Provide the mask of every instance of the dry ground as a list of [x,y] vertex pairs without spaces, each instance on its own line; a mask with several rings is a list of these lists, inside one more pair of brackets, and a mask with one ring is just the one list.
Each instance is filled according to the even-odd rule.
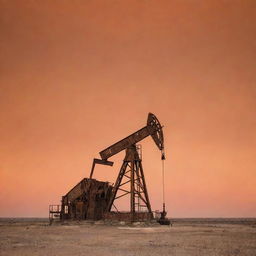
[[145,227],[137,226],[107,225],[86,223],[66,225],[55,225],[49,226],[47,222],[37,221],[33,222],[7,221],[0,221],[0,256],[27,256],[31,255],[36,256],[46,256],[58,255],[62,256],[71,255],[89,255],[98,256],[119,255],[126,256],[175,255],[180,256],[199,255],[234,256],[238,255],[249,256],[256,256],[256,222],[252,221],[248,223],[231,223],[219,222],[195,221],[175,221],[173,227],[163,226],[149,226]]

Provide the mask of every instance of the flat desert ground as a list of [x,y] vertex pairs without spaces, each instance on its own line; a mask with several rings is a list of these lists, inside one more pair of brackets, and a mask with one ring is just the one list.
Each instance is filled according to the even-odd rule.
[[121,225],[122,223],[107,225],[102,222],[73,222],[62,225],[58,224],[49,225],[46,219],[0,219],[0,256],[27,256],[31,255],[36,256],[47,256],[58,255],[63,256],[70,255],[74,256],[79,255],[107,256],[110,255],[130,256],[167,255],[187,256],[191,255],[224,256],[256,256],[256,219],[191,219],[175,219],[172,226],[148,225]]

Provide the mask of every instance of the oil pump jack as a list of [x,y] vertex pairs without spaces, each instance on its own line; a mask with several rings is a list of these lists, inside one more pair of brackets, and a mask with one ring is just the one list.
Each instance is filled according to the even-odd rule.
[[[153,114],[149,112],[146,126],[128,136],[103,150],[99,154],[101,159],[94,158],[90,174],[90,179],[86,178],[81,181],[62,198],[62,205],[56,209],[57,206],[50,206],[50,213],[55,214],[59,213],[61,219],[79,218],[82,219],[112,219],[136,221],[145,220],[151,220],[153,216],[145,180],[144,173],[137,143],[149,136],[151,136],[161,153],[161,159],[164,163],[165,157],[164,148],[164,140],[162,127],[157,117]],[[100,164],[113,166],[113,162],[108,160],[109,158],[124,150],[125,150],[125,157],[114,186],[111,185],[107,182],[98,181],[92,178],[96,164]],[[130,211],[125,213],[120,213],[114,204],[115,200],[130,194]],[[164,197],[164,187],[163,189],[163,210],[160,218],[158,222],[161,224],[170,224],[170,222],[166,217]],[[118,195],[118,191],[124,194]],[[164,164],[162,166],[164,173]],[[113,207],[116,211],[112,211]]]

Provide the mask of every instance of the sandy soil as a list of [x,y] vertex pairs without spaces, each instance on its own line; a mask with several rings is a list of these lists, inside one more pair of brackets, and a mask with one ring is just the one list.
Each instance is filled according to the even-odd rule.
[[113,225],[104,225],[100,222],[95,224],[84,222],[80,224],[73,223],[68,225],[55,225],[49,226],[47,222],[43,221],[22,222],[18,221],[0,221],[0,256],[13,256],[17,255],[22,256],[35,255],[46,256],[59,255],[63,256],[70,255],[92,255],[96,256],[121,255],[125,256],[168,255],[186,256],[191,255],[203,255],[234,256],[238,255],[249,256],[256,256],[256,222],[245,223],[210,223],[206,221],[195,222],[183,222],[176,221],[172,227],[164,226],[135,226]]

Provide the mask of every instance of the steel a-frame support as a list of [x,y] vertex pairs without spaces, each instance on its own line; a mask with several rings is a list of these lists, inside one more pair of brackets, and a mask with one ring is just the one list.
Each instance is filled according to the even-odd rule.
[[[142,165],[142,161],[139,155],[135,143],[133,145],[127,148],[125,157],[118,176],[114,186],[112,196],[110,199],[108,206],[108,211],[111,211],[112,206],[114,206],[114,202],[115,200],[127,195],[130,194],[130,206],[131,220],[134,221],[134,217],[136,212],[146,211],[152,213],[148,194],[145,179]],[[121,195],[117,195],[119,191],[123,193]],[[128,183],[130,183],[129,189],[127,187]],[[126,181],[123,181],[125,177]]]

